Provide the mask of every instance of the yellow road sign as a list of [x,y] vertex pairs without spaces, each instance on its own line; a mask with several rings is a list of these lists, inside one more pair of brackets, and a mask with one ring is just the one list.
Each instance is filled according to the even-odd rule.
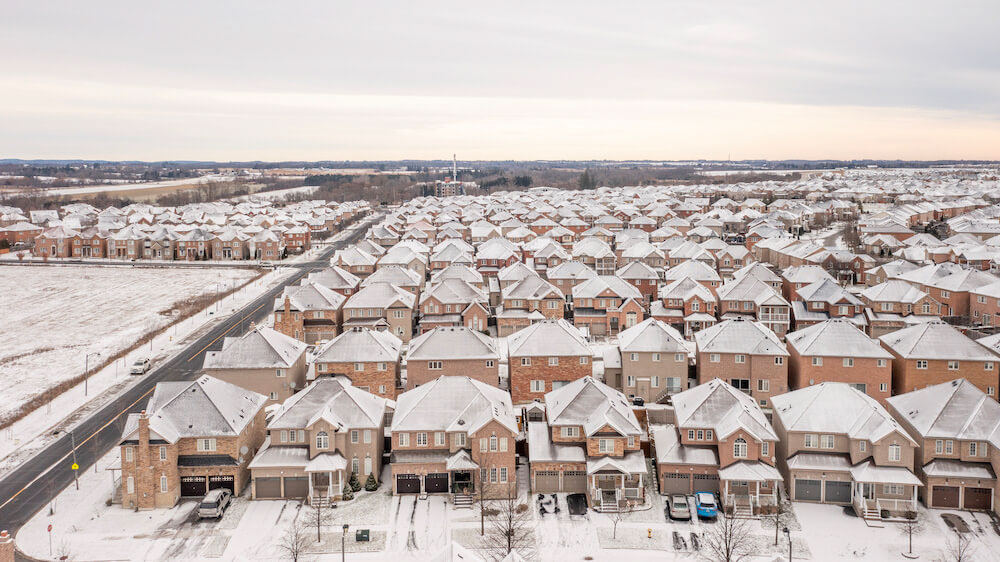
[[71,467],[71,469],[75,471],[79,469],[79,465],[77,463],[73,463]]

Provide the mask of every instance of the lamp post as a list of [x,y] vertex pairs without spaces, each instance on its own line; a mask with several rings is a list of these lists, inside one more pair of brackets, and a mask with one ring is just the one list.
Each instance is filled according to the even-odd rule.
[[792,544],[790,536],[790,531],[788,527],[784,527],[782,530],[785,535],[788,542],[789,548],[788,562],[792,562]]
[[89,390],[88,386],[89,380],[89,357],[92,356],[99,357],[101,353],[95,352],[86,354],[85,359],[85,396],[87,396]]
[[346,553],[345,551],[346,537],[349,527],[349,525],[345,523],[343,526],[342,543],[342,562],[345,562]]

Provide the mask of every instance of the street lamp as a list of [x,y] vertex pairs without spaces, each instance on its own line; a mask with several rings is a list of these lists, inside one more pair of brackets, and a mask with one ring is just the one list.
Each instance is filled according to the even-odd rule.
[[342,543],[342,562],[344,562],[346,554],[345,551],[346,536],[348,532],[349,526],[346,522],[343,526]]
[[786,537],[789,546],[789,550],[788,561],[792,562],[792,544],[790,536],[790,531],[788,527],[784,527],[782,530]]
[[89,370],[89,357],[92,356],[99,357],[101,353],[95,352],[86,354],[85,359],[85,396],[89,395],[88,394]]

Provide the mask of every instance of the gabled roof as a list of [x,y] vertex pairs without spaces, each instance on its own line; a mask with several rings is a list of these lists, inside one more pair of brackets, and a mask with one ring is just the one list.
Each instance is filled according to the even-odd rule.
[[624,394],[598,381],[589,375],[547,393],[544,398],[549,426],[582,426],[585,434],[591,436],[608,425],[623,436],[642,434],[642,429]]
[[797,330],[786,335],[786,340],[789,346],[793,347],[801,356],[820,356],[892,359],[892,355],[860,330],[848,320],[835,318]]
[[535,300],[549,298],[565,299],[564,294],[557,287],[546,281],[537,275],[533,274],[523,278],[519,281],[502,289],[501,291],[503,299],[516,299]]
[[908,282],[898,279],[890,279],[882,283],[870,287],[861,292],[860,295],[872,302],[889,302],[909,304],[914,304],[929,295]]
[[777,441],[777,437],[766,417],[753,398],[720,379],[714,379],[708,382],[674,395],[671,399],[674,405],[677,424],[680,429],[698,428],[713,429],[720,439],[742,429],[759,440]]
[[908,421],[922,438],[943,438],[969,440],[989,440],[995,446],[1000,445],[1000,404],[973,384],[964,379],[958,379],[951,381],[929,386],[907,393],[890,397],[887,401],[891,408]]
[[574,300],[580,299],[601,298],[602,294],[609,293],[624,300],[629,298],[642,299],[642,295],[635,286],[616,276],[599,276],[599,277],[586,280],[574,286],[572,292]]
[[898,433],[912,444],[916,444],[911,437],[887,411],[882,405],[865,393],[845,383],[823,382],[771,398],[774,416],[778,416],[786,430],[792,432],[816,432],[845,434],[854,439],[877,441],[894,432]]
[[759,322],[738,318],[721,322],[695,333],[695,337],[698,353],[736,353],[752,355],[765,355],[788,356],[789,354],[785,345],[771,330]]
[[438,327],[423,334],[413,339],[410,343],[407,355],[407,361],[416,360],[486,359],[499,360],[499,356],[496,343],[494,339],[478,331],[465,327]]
[[276,297],[273,310],[278,311],[283,310],[286,296],[290,302],[291,310],[299,311],[326,310],[339,310],[346,301],[346,297],[319,283],[306,279],[296,286],[286,286],[280,296]]
[[406,308],[413,308],[416,298],[414,294],[388,283],[374,283],[362,288],[348,299],[344,304],[344,308],[372,308],[385,309],[398,304]]
[[833,279],[825,278],[809,284],[797,290],[798,295],[800,300],[807,302],[823,302],[829,304],[863,305],[862,301],[848,292]]
[[386,409],[393,406],[393,402],[355,387],[351,383],[346,377],[321,377],[299,392],[288,398],[274,414],[268,426],[269,429],[297,429],[309,427],[317,421],[322,419],[328,422],[338,431],[346,431],[350,429],[376,428],[381,425]]
[[679,352],[687,354],[687,349],[684,343],[682,335],[674,328],[664,322],[655,319],[649,318],[619,333],[619,348],[623,353],[636,352],[653,352],[672,353]]
[[508,352],[511,357],[552,356],[592,356],[593,352],[583,336],[578,329],[563,319],[557,320],[543,320],[532,324],[514,333],[508,337]]
[[494,420],[516,433],[518,429],[509,392],[463,376],[443,376],[399,395],[392,423],[392,432],[417,430],[436,431],[461,431],[473,433],[486,424]]
[[954,327],[939,320],[935,320],[894,331],[879,337],[880,341],[905,359],[952,360],[993,362],[997,360],[997,356],[985,347],[961,333]]
[[397,362],[400,358],[402,344],[401,340],[387,331],[372,330],[367,328],[352,328],[339,335],[322,346],[314,359],[315,363],[330,362]]
[[291,368],[302,356],[308,347],[306,343],[283,334],[265,326],[258,326],[240,337],[225,337],[221,350],[206,352],[203,369],[252,369],[275,368]]

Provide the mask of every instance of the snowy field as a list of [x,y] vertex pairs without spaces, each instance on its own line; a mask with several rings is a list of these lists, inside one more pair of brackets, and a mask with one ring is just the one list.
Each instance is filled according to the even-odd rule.
[[[139,512],[105,505],[113,488],[108,466],[120,466],[116,450],[97,463],[99,468],[81,475],[80,492],[70,486],[52,502],[53,514],[43,509],[16,536],[17,545],[26,553],[40,559],[49,558],[47,525],[52,524],[53,555],[86,560],[288,560],[278,543],[297,519],[308,536],[305,560],[340,560],[341,525],[350,525],[345,548],[349,560],[377,561],[381,560],[412,561],[431,559],[453,541],[473,550],[481,548],[478,509],[453,509],[444,497],[391,496],[385,484],[375,492],[361,492],[355,500],[339,504],[322,530],[322,543],[315,541],[315,528],[308,525],[310,509],[295,501],[249,501],[244,493],[220,521],[201,521],[192,515],[196,502],[184,501],[173,508]],[[662,498],[650,490],[650,508],[630,514],[614,531],[611,517],[591,511],[581,516],[568,515],[565,493],[559,495],[560,514],[538,515],[534,496],[530,496],[531,559],[543,561],[706,560],[691,548],[691,535],[704,538],[717,524],[703,521],[669,522],[664,519]],[[794,559],[820,562],[903,560],[908,541],[897,524],[873,529],[838,506],[794,503],[792,517],[781,522],[791,530]],[[954,534],[942,521],[942,510],[921,510],[925,528],[914,537],[914,551],[923,561],[949,561],[946,550]],[[1000,539],[989,524],[989,517],[982,513],[952,512],[968,523],[973,556],[969,560],[991,562],[1000,561]],[[783,534],[775,547],[773,520],[751,520],[748,525],[755,554],[746,560],[769,562],[786,557],[788,543]],[[354,542],[354,530],[369,529],[371,543]],[[686,539],[684,548],[675,548],[672,539],[675,532]],[[519,480],[527,474],[523,466],[518,472]]]
[[84,372],[86,354],[100,353],[100,357],[90,356],[91,368],[132,345],[142,337],[167,325],[173,318],[170,313],[176,306],[197,296],[226,291],[251,279],[256,274],[252,270],[232,268],[190,269],[99,267],[91,266],[0,266],[0,305],[4,320],[0,327],[0,373],[5,383],[5,399],[0,404],[0,420],[31,398]]

